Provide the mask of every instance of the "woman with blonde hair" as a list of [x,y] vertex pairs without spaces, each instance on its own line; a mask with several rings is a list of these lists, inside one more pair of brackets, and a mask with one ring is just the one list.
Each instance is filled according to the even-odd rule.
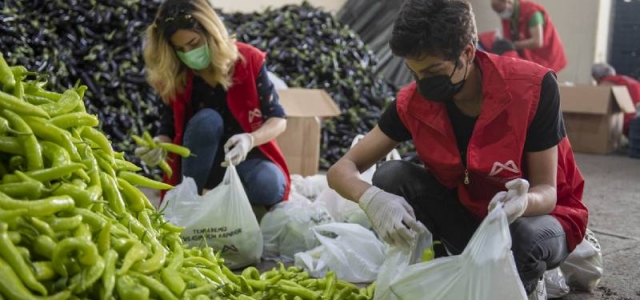
[[[172,155],[169,159],[173,172],[172,176],[165,175],[165,182],[177,185],[183,176],[194,178],[199,191],[203,192],[216,186],[223,178],[226,165],[235,165],[251,204],[270,206],[288,198],[290,178],[286,162],[274,139],[286,129],[286,114],[278,101],[278,95],[268,77],[265,65],[265,53],[249,45],[238,42],[228,34],[223,23],[207,0],[166,0],[159,8],[154,23],[147,29],[144,56],[148,81],[161,97],[165,105],[161,109],[161,125],[154,139],[164,142],[171,142],[189,147],[194,155],[184,159]],[[163,150],[140,147],[135,152],[147,166],[154,166],[167,157]]]

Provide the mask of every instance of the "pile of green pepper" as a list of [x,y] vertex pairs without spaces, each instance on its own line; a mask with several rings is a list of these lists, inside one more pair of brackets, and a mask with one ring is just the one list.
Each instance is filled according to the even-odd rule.
[[359,289],[354,285],[338,280],[332,272],[322,279],[312,279],[300,269],[280,267],[261,274],[254,268],[245,269],[241,274],[235,274],[225,266],[218,252],[210,247],[186,248],[179,237],[182,229],[168,223],[137,187],[147,187],[155,189],[171,189],[169,185],[154,181],[136,173],[140,168],[124,159],[123,153],[114,152],[109,140],[96,128],[99,124],[96,117],[87,113],[83,103],[85,86],[78,85],[61,93],[47,91],[42,77],[19,66],[9,67],[0,53],[0,216],[0,299],[309,299],[371,299],[374,287]]

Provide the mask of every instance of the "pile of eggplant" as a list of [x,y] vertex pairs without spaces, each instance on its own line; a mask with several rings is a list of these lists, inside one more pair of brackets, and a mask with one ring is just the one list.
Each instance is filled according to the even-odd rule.
[[[49,74],[49,84],[57,90],[63,90],[74,86],[76,79],[88,87],[85,103],[88,112],[99,116],[102,129],[113,142],[116,151],[125,151],[129,160],[137,161],[132,154],[135,146],[130,137],[146,131],[155,132],[159,124],[159,101],[145,80],[142,53],[144,30],[152,21],[162,0],[0,0],[0,50],[11,65],[23,65],[32,70]],[[375,75],[376,59],[367,46],[346,26],[340,23],[330,14],[307,3],[303,3],[248,14],[219,12],[229,29],[240,41],[248,43],[268,52],[267,68],[281,77],[290,87],[322,88],[327,90],[342,110],[342,115],[326,122],[322,140],[321,168],[327,168],[346,152],[354,135],[366,132],[375,126],[383,108],[394,98],[397,89]],[[404,153],[410,148],[405,145],[400,151]],[[154,170],[148,170],[148,175],[153,175]]]

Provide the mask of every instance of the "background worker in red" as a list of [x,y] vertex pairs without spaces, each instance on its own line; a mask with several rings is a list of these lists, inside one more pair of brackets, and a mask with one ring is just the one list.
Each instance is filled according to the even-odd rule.
[[492,8],[501,17],[503,32],[503,38],[513,42],[521,58],[537,63],[556,72],[560,72],[566,66],[567,62],[561,40],[551,19],[543,6],[531,1],[521,0],[491,0]]
[[[227,164],[235,165],[250,202],[255,205],[270,206],[288,198],[290,179],[286,162],[275,140],[286,129],[286,118],[284,110],[278,102],[278,95],[269,79],[265,65],[265,53],[249,45],[238,42],[230,36],[222,21],[207,0],[166,0],[159,8],[155,21],[147,30],[144,57],[148,80],[166,104],[161,109],[161,125],[155,138],[160,141],[182,144],[190,149],[194,155],[183,159],[175,155],[171,156],[169,162],[173,169],[173,175],[164,179],[171,184],[179,184],[183,176],[193,178],[199,191],[204,192],[217,186],[224,176]],[[166,153],[160,149],[139,148],[135,151],[146,165],[153,166],[166,158]]]
[[[633,102],[637,106],[640,102],[640,82],[637,80],[625,75],[617,75],[615,69],[607,63],[599,63],[592,66],[591,73],[595,81],[600,85],[617,85],[626,86]],[[624,115],[624,122],[623,133],[628,137],[630,123],[636,114],[637,113],[628,113]]]
[[[386,241],[394,245],[408,246],[418,233],[428,229],[453,254],[460,254],[481,222],[487,215],[489,206],[503,204],[509,220],[515,262],[526,292],[533,295],[545,271],[557,267],[583,239],[587,224],[588,212],[582,201],[584,181],[577,167],[565,130],[561,112],[558,86],[553,71],[528,61],[497,56],[476,50],[476,27],[470,3],[459,0],[405,0],[395,23],[390,43],[394,55],[402,57],[410,70],[414,73],[415,81],[400,91],[395,102],[391,103],[372,130],[327,172],[329,185],[344,197],[358,203],[368,216],[376,232]],[[380,160],[400,143],[413,140],[423,167],[404,161],[392,161],[382,164],[373,176],[373,186],[360,179],[359,174]],[[507,196],[506,187],[518,192]]]

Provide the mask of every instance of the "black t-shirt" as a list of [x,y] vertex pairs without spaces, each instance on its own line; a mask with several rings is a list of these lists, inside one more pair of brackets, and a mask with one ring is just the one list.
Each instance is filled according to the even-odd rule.
[[[204,188],[213,188],[223,179],[225,169],[219,166],[224,158],[224,152],[223,147],[227,140],[233,135],[245,132],[232,114],[227,105],[227,92],[220,84],[212,88],[205,80],[198,76],[193,76],[193,82],[191,100],[191,104],[194,112],[204,108],[210,108],[215,110],[221,115],[224,125],[224,132],[222,141],[219,146],[208,181]],[[263,65],[256,81],[256,85],[258,92],[262,115],[265,121],[272,117],[286,118],[285,111],[279,103],[279,97],[273,85],[269,79],[266,67]],[[175,134],[173,113],[170,106],[163,104],[161,111],[161,125],[156,135],[166,135],[173,138]],[[248,152],[247,159],[256,158],[264,158],[264,154],[257,147]]]
[[[558,144],[566,134],[562,115],[560,111],[560,102],[558,85],[555,76],[550,72],[544,76],[542,82],[540,99],[534,118],[527,131],[527,135],[524,148],[525,152],[536,152],[545,150]],[[466,152],[477,118],[464,115],[454,103],[451,101],[446,104],[448,114],[455,134],[457,145],[464,163],[466,166]],[[403,142],[412,139],[412,135],[401,120],[396,109],[396,103],[392,102],[382,115],[378,123],[381,130],[392,139],[399,142]]]

